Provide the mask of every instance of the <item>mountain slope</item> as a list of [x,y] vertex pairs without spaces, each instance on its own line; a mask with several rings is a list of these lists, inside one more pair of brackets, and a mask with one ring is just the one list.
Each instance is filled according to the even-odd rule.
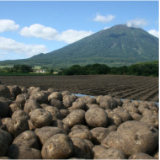
[[[42,54],[37,55],[25,60],[9,61],[10,64],[17,64],[22,63],[36,65],[42,65],[49,64],[58,67],[69,67],[70,65],[77,64],[83,65],[97,63],[103,63],[112,66],[129,65],[137,62],[158,60],[158,38],[154,37],[147,32],[139,28],[128,27],[125,25],[117,25],[108,29],[100,31],[96,33],[71,44],[60,49],[46,54]],[[4,64],[4,62],[0,62],[0,64]]]

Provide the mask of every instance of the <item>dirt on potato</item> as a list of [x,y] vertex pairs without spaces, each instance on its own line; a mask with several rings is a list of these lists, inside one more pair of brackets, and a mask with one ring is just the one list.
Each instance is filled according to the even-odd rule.
[[157,77],[134,76],[128,75],[80,75],[78,76],[0,76],[0,80],[2,84],[7,85],[20,85],[28,87],[32,86],[39,87],[42,89],[54,88],[57,91],[62,91],[67,90],[71,92],[72,93],[77,93],[96,96],[101,95],[110,95],[113,97],[124,99],[140,100],[145,101],[149,101],[158,102],[159,100],[159,85],[158,87],[159,78]]

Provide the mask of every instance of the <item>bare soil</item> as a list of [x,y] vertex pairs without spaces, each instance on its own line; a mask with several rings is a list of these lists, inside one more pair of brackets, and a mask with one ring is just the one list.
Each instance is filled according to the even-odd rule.
[[123,99],[129,99],[136,100],[149,101],[158,102],[159,100],[159,78],[155,77],[136,76],[124,75],[81,75],[79,76],[0,76],[0,80],[2,84],[7,85],[19,85],[28,87],[33,86],[40,87],[40,88],[45,90],[49,88],[53,88],[58,91],[62,91],[67,90],[73,93],[79,93],[83,94],[96,96],[101,95],[111,95],[111,96]]

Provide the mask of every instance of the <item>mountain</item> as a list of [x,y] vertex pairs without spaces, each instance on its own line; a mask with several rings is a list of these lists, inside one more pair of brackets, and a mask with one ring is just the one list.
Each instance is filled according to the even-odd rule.
[[98,32],[57,50],[44,54],[42,53],[27,59],[22,60],[18,60],[4,61],[0,62],[0,65],[8,64],[12,65],[13,64],[18,64],[41,65],[51,65],[57,67],[68,67],[74,64],[78,64],[83,65],[97,63],[105,64],[111,66],[117,66],[128,65],[139,62],[158,60],[159,54],[158,55],[159,47],[159,42],[158,38],[152,35],[140,28],[128,27],[125,25],[116,25],[108,29],[102,30]]

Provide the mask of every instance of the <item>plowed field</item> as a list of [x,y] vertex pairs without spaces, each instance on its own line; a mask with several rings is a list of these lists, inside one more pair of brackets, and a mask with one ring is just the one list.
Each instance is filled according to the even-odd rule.
[[82,75],[80,76],[0,76],[0,80],[2,84],[7,85],[20,85],[28,87],[30,86],[34,86],[41,87],[41,89],[44,89],[53,88],[58,91],[62,91],[67,90],[73,93],[78,93],[96,96],[97,95],[110,95],[114,97],[125,99],[139,100],[148,101],[158,102],[159,100],[159,78],[155,77],[136,76],[122,75]]

